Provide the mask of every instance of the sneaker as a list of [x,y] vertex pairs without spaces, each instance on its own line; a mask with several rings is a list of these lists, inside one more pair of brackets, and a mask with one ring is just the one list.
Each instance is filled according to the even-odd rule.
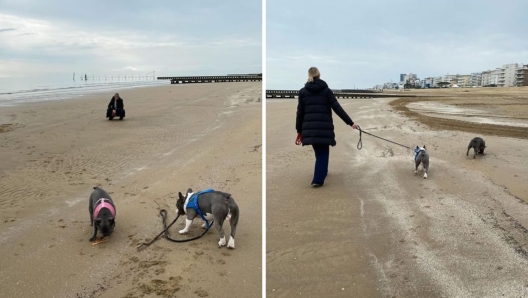
[[323,186],[323,184],[311,183],[313,184],[311,184],[314,188]]

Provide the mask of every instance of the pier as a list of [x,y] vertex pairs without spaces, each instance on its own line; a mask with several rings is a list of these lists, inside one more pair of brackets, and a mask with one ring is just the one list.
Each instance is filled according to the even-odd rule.
[[[372,90],[360,90],[353,89],[349,90],[332,90],[336,98],[383,98],[406,97],[415,97],[415,95],[405,94],[385,94],[381,92]],[[299,90],[266,90],[266,98],[294,98],[299,96]]]
[[246,74],[242,75],[237,75],[215,76],[193,76],[171,77],[157,77],[158,80],[170,80],[172,84],[181,84],[204,83],[227,82],[245,82],[258,81],[262,81],[262,74]]

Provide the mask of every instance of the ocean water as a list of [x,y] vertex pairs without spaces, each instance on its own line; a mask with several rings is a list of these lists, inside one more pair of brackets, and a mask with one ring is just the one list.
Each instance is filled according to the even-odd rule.
[[0,106],[12,106],[28,102],[34,102],[77,98],[90,95],[97,93],[108,93],[109,99],[115,92],[119,93],[121,90],[126,89],[170,84],[170,80],[146,80],[132,79],[124,80],[121,76],[120,80],[115,79],[94,78],[93,80],[89,77],[87,81],[82,81],[78,79],[74,82],[72,77],[58,76],[59,77],[35,78],[4,78],[0,77]]

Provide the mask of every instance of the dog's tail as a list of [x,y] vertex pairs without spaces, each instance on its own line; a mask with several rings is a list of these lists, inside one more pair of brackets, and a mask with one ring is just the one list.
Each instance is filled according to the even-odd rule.
[[236,227],[237,224],[239,219],[239,211],[238,206],[234,201],[234,200],[231,195],[232,194],[225,193],[225,195],[224,199],[226,203],[228,206],[230,214],[230,223]]
[[238,223],[239,217],[239,209],[237,205],[235,203],[234,205],[229,207],[230,213],[231,213],[230,220],[229,220],[231,225],[236,227]]

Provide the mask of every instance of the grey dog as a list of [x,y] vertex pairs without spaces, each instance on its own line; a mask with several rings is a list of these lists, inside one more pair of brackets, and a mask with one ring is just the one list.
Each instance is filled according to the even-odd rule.
[[[220,240],[218,243],[219,247],[227,245],[228,248],[235,249],[235,233],[239,218],[239,208],[230,194],[218,191],[209,190],[195,193],[189,188],[185,196],[179,191],[179,197],[176,203],[177,212],[181,215],[187,215],[185,228],[179,231],[180,234],[187,234],[194,218],[201,217],[200,212],[206,221],[202,226],[205,228],[210,220],[214,219],[214,225],[219,234]],[[225,219],[229,220],[231,229],[229,241],[226,244],[225,234],[223,230],[223,224]]]
[[484,150],[486,147],[485,142],[482,138],[478,137],[474,137],[470,142],[468,146],[466,156],[468,156],[470,149],[473,148],[474,150],[474,156],[473,158],[475,159],[477,154],[484,154]]
[[109,194],[104,190],[98,187],[94,187],[89,200],[89,210],[90,216],[91,226],[93,226],[93,234],[89,241],[94,241],[98,230],[102,232],[103,236],[107,236],[111,235],[114,229],[115,225],[116,208]]
[[414,150],[415,152],[415,175],[417,172],[418,168],[420,164],[422,164],[424,172],[425,172],[423,177],[426,179],[428,175],[429,163],[429,156],[427,152],[426,151],[426,147],[425,145],[421,148],[417,146]]

